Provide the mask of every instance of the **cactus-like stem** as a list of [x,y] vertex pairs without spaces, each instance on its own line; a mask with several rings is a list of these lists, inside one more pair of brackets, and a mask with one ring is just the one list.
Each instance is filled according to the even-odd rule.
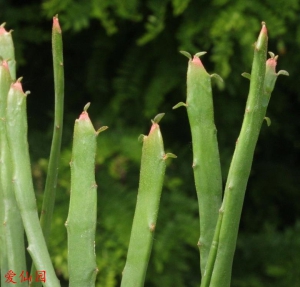
[[[1,203],[4,203],[0,211],[4,213],[1,219],[1,226],[3,233],[1,232],[3,243],[2,241],[1,248],[6,248],[1,255],[2,257],[7,252],[7,268],[3,267],[1,268],[2,276],[9,270],[13,270],[17,274],[21,274],[22,270],[26,270],[26,267],[24,237],[24,231],[22,219],[17,204],[12,183],[12,179],[13,169],[7,140],[5,118],[7,98],[11,83],[11,79],[7,61],[0,61],[0,172],[0,188],[2,192]],[[20,286],[21,282],[17,282],[15,286]],[[4,287],[7,283],[3,282]]]
[[221,78],[215,74],[211,75],[207,73],[199,57],[206,52],[197,53],[192,59],[188,54],[181,52],[189,58],[187,77],[187,97],[186,104],[182,103],[177,104],[174,108],[184,105],[186,106],[191,129],[193,149],[193,167],[195,183],[198,199],[200,219],[200,238],[198,244],[200,252],[200,261],[201,273],[203,277],[210,247],[212,243],[222,197],[222,180],[221,169],[217,139],[217,132],[214,121],[213,102],[211,84],[211,77]]
[[159,114],[152,122],[153,123],[148,136],[143,136],[143,145],[141,163],[139,187],[138,191],[136,207],[133,222],[126,263],[123,273],[121,287],[139,287],[144,286],[144,282],[152,247],[154,233],[156,225],[163,182],[166,165],[166,158],[175,156],[172,154],[165,154],[163,145],[163,141],[158,122],[163,114]]
[[0,55],[3,59],[8,61],[9,68],[12,80],[15,81],[16,79],[16,63],[15,58],[13,41],[12,36],[12,30],[7,32],[4,27],[6,23],[3,23],[0,27]]
[[[63,53],[62,33],[57,16],[53,17],[52,36],[52,51],[53,57],[54,79],[55,101],[55,108],[54,125],[52,142],[50,154],[45,187],[41,213],[40,222],[47,245],[49,240],[51,228],[51,224],[55,200],[57,184],[57,178],[59,166],[62,133],[63,127],[63,117],[64,95],[64,76]],[[35,287],[41,286],[41,282],[32,281],[30,286]],[[32,276],[36,273],[36,269],[34,265],[32,265],[31,272]]]
[[97,185],[95,181],[95,161],[97,141],[97,136],[100,131],[96,132],[85,109],[80,116],[75,122],[72,153],[72,158],[70,163],[71,169],[71,193],[68,217],[65,224],[68,232],[68,258],[69,278],[70,286],[77,287],[83,286],[88,287],[95,286],[95,282],[98,269],[96,265],[95,242],[95,237],[97,217]]
[[254,56],[251,75],[250,88],[243,122],[230,167],[226,185],[224,197],[221,209],[224,214],[220,220],[222,221],[219,233],[217,254],[209,287],[230,287],[232,263],[236,246],[237,235],[246,187],[250,172],[255,148],[258,138],[262,123],[264,119],[271,91],[273,90],[276,78],[275,67],[271,68],[269,59],[266,66],[267,36],[267,30],[264,22],[262,28],[254,49]]
[[46,241],[47,242],[49,236],[52,216],[55,199],[58,169],[59,165],[61,142],[63,123],[64,89],[64,76],[63,55],[62,38],[61,31],[57,17],[53,17],[52,44],[54,74],[55,94],[55,112],[53,136],[46,181],[42,210],[40,219]]
[[27,237],[29,245],[27,249],[29,252],[38,270],[46,272],[46,281],[43,286],[55,287],[60,286],[53,267],[51,261],[43,235],[38,216],[31,174],[30,161],[28,149],[27,134],[27,126],[26,103],[27,93],[24,93],[19,79],[18,81],[11,85],[7,100],[6,123],[7,134],[13,165],[13,176],[12,180],[18,205]]

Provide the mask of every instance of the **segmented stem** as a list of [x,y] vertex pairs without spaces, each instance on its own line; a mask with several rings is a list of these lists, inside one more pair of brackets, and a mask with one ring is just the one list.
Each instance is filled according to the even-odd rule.
[[133,222],[126,263],[123,273],[121,287],[139,287],[143,286],[150,256],[152,248],[154,232],[155,231],[157,218],[165,171],[167,157],[175,157],[171,154],[165,154],[163,145],[163,141],[158,122],[162,117],[160,113],[154,120],[148,136],[143,136],[143,144],[139,186],[136,207]]

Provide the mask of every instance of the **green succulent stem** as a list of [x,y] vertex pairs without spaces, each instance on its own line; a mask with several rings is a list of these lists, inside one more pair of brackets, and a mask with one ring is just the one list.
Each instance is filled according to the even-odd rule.
[[45,271],[46,273],[47,279],[43,286],[50,287],[54,287],[61,286],[54,271],[40,224],[36,206],[36,202],[32,180],[27,138],[27,126],[26,103],[27,93],[24,93],[19,79],[11,87],[8,95],[6,115],[6,127],[9,146],[11,153],[11,157],[13,164],[13,173],[12,182],[14,187],[16,199],[21,215],[29,245],[27,249],[31,256],[35,265],[39,271]]
[[12,30],[10,31],[6,31],[4,27],[5,27],[5,23],[3,23],[0,27],[0,55],[3,59],[8,61],[9,68],[12,80],[15,81],[16,79],[16,63],[15,59],[14,46],[12,36]]
[[247,182],[249,177],[255,148],[258,138],[261,126],[265,116],[266,110],[264,103],[266,77],[269,77],[266,73],[267,32],[266,24],[263,23],[260,34],[254,48],[254,56],[252,68],[249,93],[242,126],[236,145],[229,171],[225,188],[224,198],[221,209],[224,215],[220,218],[221,224],[220,230],[215,230],[219,233],[218,244],[218,248],[210,283],[209,287],[229,287],[231,279],[231,272],[241,214]]
[[166,159],[169,157],[177,157],[172,154],[165,154],[164,150],[163,141],[158,123],[164,114],[160,114],[152,121],[152,125],[148,136],[143,136],[143,143],[141,163],[139,187],[138,191],[136,207],[133,221],[130,239],[126,262],[122,278],[121,287],[139,287],[144,286],[145,277],[152,248],[154,234],[158,213],[166,165]]
[[59,164],[63,123],[64,92],[64,77],[63,54],[62,34],[57,17],[53,17],[52,41],[53,63],[54,72],[55,108],[54,126],[52,142],[45,188],[42,210],[40,219],[46,241],[47,242],[49,238],[53,211],[57,184],[57,179]]
[[209,287],[210,282],[212,273],[213,271],[214,265],[218,250],[219,238],[223,215],[223,211],[221,208],[219,211],[219,215],[212,243],[207,260],[207,263],[205,267],[205,271],[202,277],[201,282],[201,287]]
[[[0,61],[0,187],[2,194],[1,199],[3,216],[1,219],[1,227],[3,231],[1,233],[2,239],[1,250],[2,248],[1,256],[7,256],[7,267],[4,266],[1,268],[2,276],[9,270],[13,270],[17,274],[21,274],[22,270],[26,270],[26,267],[24,237],[24,231],[22,219],[17,204],[12,183],[13,174],[13,170],[9,147],[8,144],[6,132],[6,114],[7,96],[12,82],[7,62],[5,61]],[[15,286],[24,286],[27,284],[16,281]],[[4,286],[8,286],[8,283],[2,282]]]
[[72,153],[72,158],[70,163],[71,169],[71,193],[68,217],[65,224],[68,232],[68,258],[69,278],[70,286],[75,287],[88,286],[95,286],[95,282],[98,269],[96,264],[95,243],[95,237],[97,218],[97,185],[95,179],[95,161],[97,141],[97,136],[100,131],[96,132],[85,109],[75,122]]
[[[201,52],[189,58],[187,76],[187,94],[186,105],[192,135],[193,155],[193,166],[194,177],[198,201],[200,220],[200,238],[198,243],[200,254],[200,261],[201,273],[203,277],[210,248],[212,243],[222,198],[222,178],[220,160],[217,139],[217,132],[214,121],[213,102],[211,83],[211,76],[206,71],[199,57],[206,52]],[[174,108],[185,104],[179,103]]]
[[[53,135],[50,154],[43,200],[40,218],[40,222],[47,245],[49,240],[51,229],[51,224],[56,194],[57,184],[57,179],[59,167],[60,154],[63,125],[64,94],[64,76],[63,53],[62,33],[57,16],[53,17],[52,36],[52,52],[53,58],[54,80],[55,101],[54,124]],[[41,286],[41,282],[32,281],[30,286],[35,287]],[[36,272],[36,268],[32,265],[31,272],[32,276]]]

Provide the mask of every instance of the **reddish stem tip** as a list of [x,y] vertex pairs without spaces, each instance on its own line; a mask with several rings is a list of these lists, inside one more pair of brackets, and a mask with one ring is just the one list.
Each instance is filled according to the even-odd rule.
[[149,135],[153,132],[155,131],[155,129],[159,128],[159,125],[157,123],[153,123],[150,130]]
[[269,66],[276,67],[277,63],[277,58],[270,58],[268,59],[266,64]]
[[83,111],[80,116],[79,119],[80,120],[89,120],[89,116],[87,112],[85,111]]
[[199,66],[203,67],[203,65],[199,57],[198,56],[194,56],[192,62],[193,63]]
[[61,33],[61,28],[59,22],[58,16],[57,15],[53,17],[53,30],[55,30],[60,33]]
[[267,34],[267,32],[266,23],[264,22],[262,22],[262,26],[261,33]]
[[0,28],[0,35],[5,35],[3,34],[9,33],[5,30],[4,25],[1,25]]
[[24,93],[22,86],[21,80],[23,79],[21,78],[19,78],[16,82],[12,84],[12,88],[16,90],[18,90],[23,93]]

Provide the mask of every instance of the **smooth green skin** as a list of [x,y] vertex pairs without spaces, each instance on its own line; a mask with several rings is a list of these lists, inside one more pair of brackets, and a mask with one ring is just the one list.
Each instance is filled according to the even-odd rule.
[[[0,178],[0,187],[3,192],[4,206],[3,210],[4,212],[3,227],[5,238],[6,251],[8,255],[8,269],[4,270],[4,275],[8,270],[12,270],[19,276],[23,270],[26,270],[25,250],[24,239],[24,231],[22,219],[16,201],[12,183],[13,168],[6,134],[5,116],[6,112],[7,96],[12,82],[7,64],[0,63],[0,68],[0,169],[1,173]],[[27,282],[21,283],[17,276],[15,286],[28,286]]]
[[71,191],[69,211],[67,220],[65,224],[68,232],[68,253],[69,287],[86,287],[95,286],[96,277],[98,270],[96,265],[95,242],[95,237],[97,217],[97,185],[95,181],[95,162],[97,133],[94,128],[85,110],[75,122],[72,155],[72,159],[70,163],[71,169]]
[[12,31],[7,32],[4,27],[3,23],[0,27],[0,55],[3,59],[8,60],[9,69],[10,71],[12,80],[15,81],[16,79],[16,63],[15,58],[13,41],[12,36]]
[[60,286],[59,282],[54,271],[40,224],[37,211],[36,203],[31,174],[30,161],[28,149],[27,134],[26,98],[28,96],[22,91],[21,84],[17,82],[11,88],[8,95],[7,103],[6,124],[9,146],[13,163],[13,175],[12,182],[14,186],[15,194],[17,202],[21,215],[29,245],[27,249],[31,256],[37,269],[46,271],[46,281],[43,286],[55,287]]
[[41,217],[40,219],[46,241],[47,243],[50,233],[52,217],[55,199],[58,172],[60,156],[61,143],[63,123],[64,95],[64,74],[63,57],[62,34],[58,22],[58,20],[55,16],[53,20],[52,41],[53,65],[54,69],[55,101],[55,109],[54,126],[52,142],[50,155],[47,175],[42,210]]
[[[7,32],[4,27],[5,23],[0,26],[0,57],[4,59],[10,59],[8,63],[11,76],[15,81],[16,78],[16,65],[14,53],[14,47],[11,32]],[[9,283],[5,283],[5,278],[2,274],[4,272],[3,270],[8,263],[8,261],[6,257],[5,259],[6,250],[4,250],[5,246],[4,242],[2,242],[1,247],[1,251],[0,249],[1,255],[1,286],[5,286]],[[0,188],[0,206],[1,212],[0,216],[1,222],[4,222],[4,203],[2,199],[4,195],[3,196],[2,192]],[[1,240],[4,240],[4,225],[3,228],[1,226]]]
[[209,253],[206,266],[205,265],[205,270],[204,274],[201,279],[201,283],[200,287],[209,287],[210,282],[213,269],[218,250],[219,238],[223,215],[223,211],[221,210],[220,209],[218,219],[211,247]]
[[[40,222],[47,245],[49,240],[51,228],[51,224],[55,200],[56,192],[58,171],[59,167],[61,144],[63,125],[64,90],[64,76],[62,35],[57,16],[53,18],[52,39],[52,47],[53,61],[54,75],[55,105],[54,126],[52,142],[48,167],[41,214]],[[41,286],[41,282],[32,282],[30,286],[36,287]],[[31,274],[35,274],[36,270],[35,266],[32,264]]]
[[0,222],[2,223],[0,226],[0,266],[1,286],[9,286],[5,281],[5,273],[9,270],[8,263],[8,253],[6,245],[5,229],[6,229],[4,224],[5,220],[5,199],[3,191],[4,191],[4,186],[3,181],[4,177],[3,172],[4,165],[3,152],[3,134],[4,136],[3,125],[5,130],[5,114],[3,117],[3,110],[5,111],[7,95],[10,85],[10,80],[9,71],[3,66],[3,62],[0,58]]
[[198,199],[200,222],[200,238],[198,244],[200,252],[200,261],[201,273],[203,277],[210,248],[212,243],[222,198],[222,178],[220,160],[217,139],[217,132],[214,121],[213,102],[211,84],[211,77],[206,71],[199,58],[195,54],[194,58],[189,60],[187,75],[187,97],[186,106],[192,135],[193,153],[193,168],[195,183]]
[[134,216],[126,262],[122,278],[121,287],[139,287],[144,286],[145,277],[152,248],[154,233],[158,214],[159,206],[163,183],[166,165],[165,161],[166,159],[163,145],[163,141],[159,126],[154,121],[148,136],[144,136],[143,141],[139,186],[136,207]]
[[264,87],[264,83],[266,67],[267,37],[267,31],[264,24],[255,46],[251,77],[250,88],[243,122],[240,134],[238,139],[230,167],[225,190],[224,197],[221,209],[224,212],[220,229],[218,249],[210,284],[209,287],[230,287],[232,264],[235,250],[238,231],[245,192],[251,168],[255,148],[258,138],[260,130],[266,111],[266,106],[263,105]]

